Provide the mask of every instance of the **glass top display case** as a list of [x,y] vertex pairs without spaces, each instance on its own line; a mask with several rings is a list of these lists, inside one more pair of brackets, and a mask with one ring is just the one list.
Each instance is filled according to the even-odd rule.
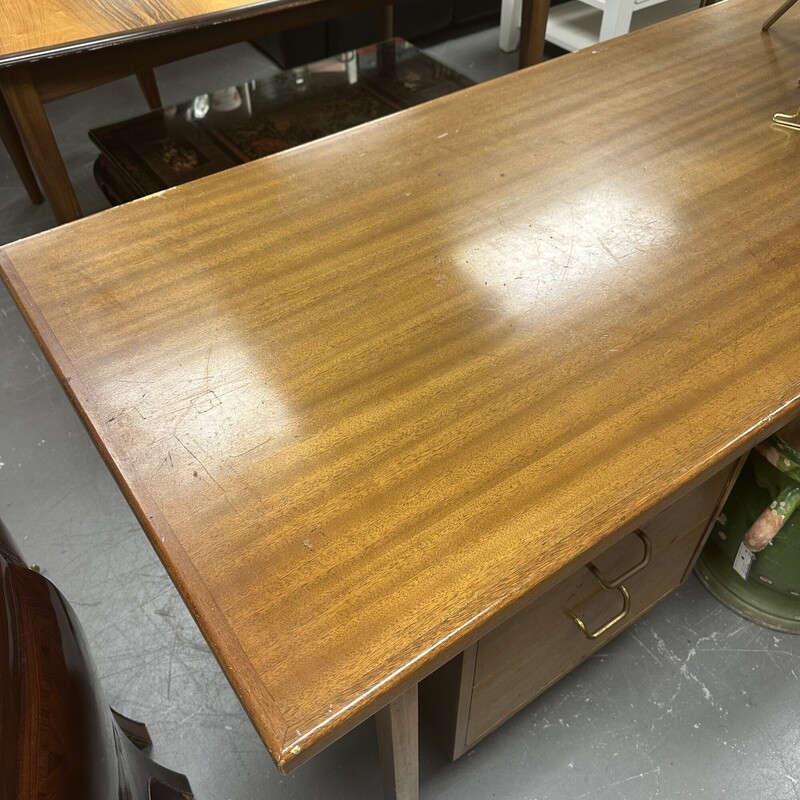
[[102,153],[95,166],[96,178],[113,203],[128,200],[194,180],[232,166],[263,157],[318,139],[472,85],[473,81],[432,58],[402,39],[394,39],[307,65],[203,94],[181,103],[90,131],[90,136]]

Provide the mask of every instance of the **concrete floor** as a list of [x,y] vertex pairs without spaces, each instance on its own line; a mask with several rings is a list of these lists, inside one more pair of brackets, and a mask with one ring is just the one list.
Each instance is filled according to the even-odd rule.
[[[60,586],[81,617],[110,703],[150,725],[157,760],[188,775],[199,799],[352,800],[381,797],[373,725],[364,724],[287,778],[280,776],[76,416],[6,290],[0,286],[0,514],[30,559]],[[763,799],[800,798],[800,637],[778,634],[747,623],[720,605],[692,578],[687,585],[456,763],[450,765],[423,730],[421,746],[421,797],[425,800],[544,800],[678,798]],[[90,174],[95,151],[85,135],[88,128],[146,111],[134,80],[126,80],[50,105],[49,112],[85,211],[93,213],[106,205]],[[271,69],[262,55],[244,44],[156,71],[167,104]],[[30,206],[4,153],[0,153],[0,242],[7,242],[52,226],[49,210]],[[514,57],[496,51],[496,29],[435,47],[434,53],[480,80],[513,68]]]

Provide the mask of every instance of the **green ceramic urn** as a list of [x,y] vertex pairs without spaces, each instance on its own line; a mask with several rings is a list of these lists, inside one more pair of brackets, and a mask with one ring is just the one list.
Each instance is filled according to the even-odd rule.
[[783,430],[752,451],[723,509],[715,523],[710,537],[697,563],[696,572],[708,589],[723,603],[741,615],[764,626],[785,632],[800,633],[800,451],[781,436]]

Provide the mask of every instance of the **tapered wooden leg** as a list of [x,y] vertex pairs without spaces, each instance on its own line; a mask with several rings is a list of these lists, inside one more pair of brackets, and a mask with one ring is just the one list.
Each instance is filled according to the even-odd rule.
[[763,23],[762,30],[766,31],[799,0],[787,0]]
[[546,29],[551,0],[522,0],[520,39],[519,52],[519,69],[543,62]]
[[153,70],[149,70],[137,73],[136,77],[140,87],[150,108],[153,110],[161,108],[162,104],[158,87]]
[[0,136],[26,190],[31,201],[38,204],[43,202],[43,198],[15,124],[1,91],[0,94]]
[[0,86],[13,119],[57,221],[63,223],[79,218],[82,214],[79,204],[33,79],[27,68],[20,66],[0,71]]
[[392,5],[386,5],[381,10],[380,41],[386,41],[392,39],[394,36],[394,11]]
[[380,761],[383,780],[385,800],[419,800],[418,730],[418,687],[414,686],[376,714],[376,722]]

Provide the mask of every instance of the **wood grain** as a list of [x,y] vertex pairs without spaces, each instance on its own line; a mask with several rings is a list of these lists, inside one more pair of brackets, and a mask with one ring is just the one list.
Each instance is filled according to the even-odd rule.
[[[10,0],[4,8],[0,33],[0,90],[8,95],[15,124],[0,130],[32,200],[42,201],[23,149],[14,148],[16,129],[21,133],[56,219],[60,224],[81,217],[81,209],[41,104],[136,72],[150,108],[160,107],[160,97],[152,69],[156,66],[258,36],[383,6],[386,0],[267,0],[244,5],[216,0],[140,0],[136,2],[74,0]],[[392,6],[381,7],[382,29],[390,31],[393,17]]]
[[304,4],[261,8],[261,15],[227,21],[223,24],[193,27],[193,20],[187,20],[166,35],[141,36],[107,42],[108,46],[97,47],[84,43],[82,47],[66,48],[58,53],[58,70],[52,68],[53,60],[38,54],[19,55],[33,74],[41,97],[44,102],[60,98],[105,82],[231,44],[239,43],[259,36],[291,29],[337,17],[372,11],[376,13],[377,0],[310,0]]
[[795,101],[800,18],[788,15],[769,37],[759,33],[761,10],[746,0],[731,1],[483,85],[325,140],[106,212],[5,248],[0,258],[5,279],[279,766],[290,770],[381,707],[599,551],[784,422],[800,404],[798,161],[800,137],[770,125],[771,115]]
[[193,800],[186,777],[160,766],[138,750],[152,743],[145,725],[113,712],[106,704],[80,624],[68,602],[48,579],[27,567],[13,539],[0,520],[0,631],[3,643],[0,657],[0,796],[3,800],[41,798],[56,800],[79,797],[83,800],[106,800],[114,796],[140,800],[163,798]]
[[522,0],[519,52],[519,68],[525,68],[542,62],[544,58],[544,52],[547,22],[550,8],[550,0]]
[[[449,757],[455,761],[498,726],[637,619],[687,577],[747,457],[743,456],[642,525],[654,546],[652,558],[639,577],[629,576],[624,585],[630,590],[631,608],[627,618],[593,642],[586,639],[566,613],[577,613],[591,625],[591,618],[602,625],[604,610],[609,620],[621,606],[619,595],[605,593],[586,569],[586,563],[577,566],[576,571],[472,646],[427,677],[419,686],[420,708]],[[641,542],[632,534],[601,553],[593,562],[608,580],[638,564],[642,556]],[[482,662],[476,676],[479,655]]]
[[67,172],[33,78],[25,66],[18,67],[0,72],[0,91],[4,94],[6,103],[40,181],[45,195],[52,208],[57,221],[61,223],[73,220],[81,215],[81,209]]
[[254,2],[239,0],[4,0],[2,22],[0,26],[0,66],[73,52],[89,51],[101,47],[148,39],[188,29],[198,30],[229,22],[245,20],[320,4],[320,0],[258,0]]
[[[646,567],[624,583],[631,596],[631,608],[627,618],[597,640],[588,640],[566,613],[579,615],[591,630],[595,630],[618,613],[622,605],[619,592],[604,590],[589,571],[582,566],[570,576],[479,642],[471,696],[469,700],[469,721],[464,739],[452,748],[458,755],[467,750],[641,616],[681,583],[699,542],[703,537],[733,467],[727,467],[641,527],[652,541],[652,559]],[[641,543],[633,533],[593,560],[603,575],[612,578],[639,562],[641,555]]]

